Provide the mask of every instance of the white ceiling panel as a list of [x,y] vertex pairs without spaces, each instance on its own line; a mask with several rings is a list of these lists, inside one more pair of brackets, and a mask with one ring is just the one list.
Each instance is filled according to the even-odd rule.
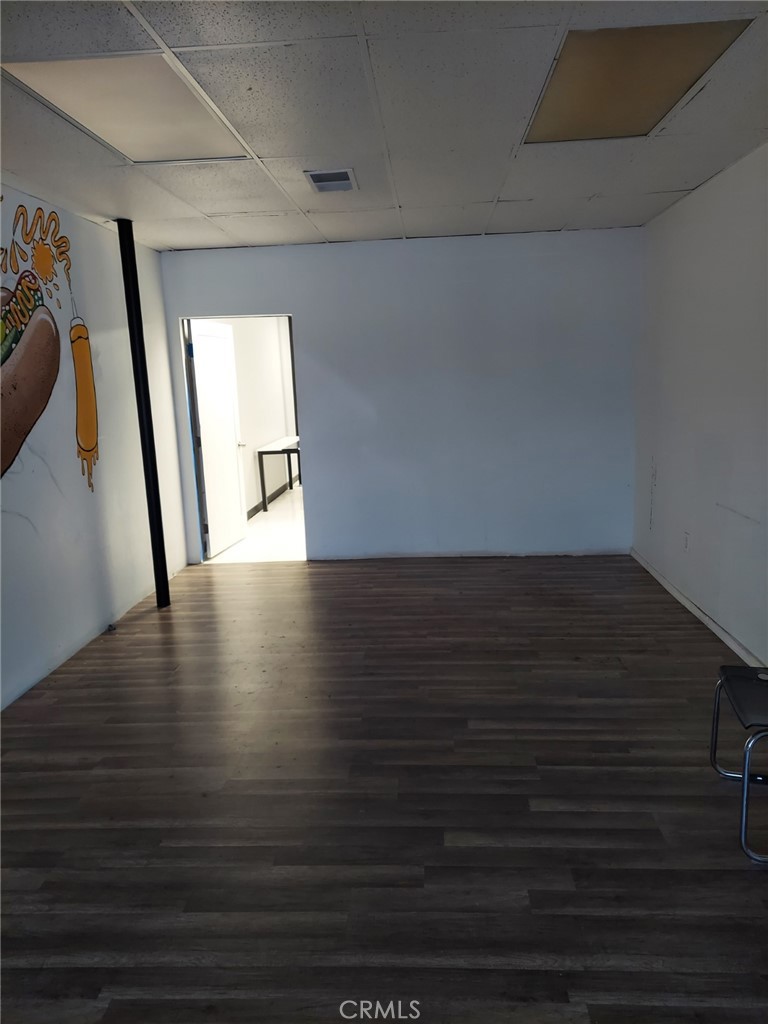
[[319,38],[355,34],[355,21],[352,3],[327,2],[206,2],[202,0],[174,2],[138,2],[138,9],[170,47],[205,46]]
[[510,200],[544,198],[559,195],[569,197],[579,196],[586,197],[604,191],[616,179],[644,141],[633,139],[612,139],[571,142],[559,142],[522,145],[510,166],[510,172],[501,194],[501,199]]
[[455,235],[480,234],[484,231],[492,209],[493,203],[480,203],[464,206],[457,206],[414,208],[403,209],[402,213],[407,237],[433,237]]
[[364,2],[361,6],[366,35],[401,35],[407,32],[438,32],[482,30],[501,30],[509,28],[529,26],[557,25],[570,4],[553,2],[482,2],[454,2],[448,0],[444,2]]
[[433,206],[460,206],[493,201],[504,177],[508,161],[508,152],[497,145],[496,149],[477,151],[469,154],[449,152],[415,156],[393,156],[392,163],[398,198],[400,205],[418,207]]
[[134,237],[137,242],[158,250],[230,247],[236,244],[224,231],[207,219],[195,218],[196,219],[135,221],[134,226]]
[[523,132],[555,54],[557,32],[555,28],[523,28],[507,33],[475,32],[419,35],[371,40],[370,49],[387,139],[392,157],[454,152],[464,157],[481,150],[494,152],[500,147],[508,152]]
[[174,70],[163,55],[152,53],[57,61],[38,61],[4,64],[5,70],[96,136],[133,161],[215,158],[242,156],[244,151],[240,143]]
[[663,3],[652,0],[645,2],[616,2],[597,0],[591,2],[572,3],[569,29],[598,29],[608,27],[623,27],[703,22],[738,19],[744,17],[756,17],[768,9],[768,3],[739,0],[706,0],[702,3],[689,0],[669,0]]
[[768,137],[766,133],[748,133],[735,135],[660,136],[642,141],[632,158],[616,177],[606,190],[606,194],[627,195],[693,189],[756,148]]
[[146,220],[153,217],[164,219],[176,218],[197,219],[199,215],[197,210],[148,179],[134,166],[112,169],[108,175],[85,175],[72,188],[68,187],[68,193],[78,198],[78,209],[73,212],[84,211],[84,215],[104,219],[125,218],[133,220]]
[[[315,154],[295,158],[273,159],[265,161],[266,166],[299,206],[305,210],[328,212],[347,212],[357,210],[383,209],[394,204],[394,198],[390,184],[384,157],[380,154],[352,156],[343,150],[335,153]],[[316,170],[329,170],[352,168],[359,188],[348,192],[317,193],[310,185],[303,171]]]
[[549,200],[509,201],[499,202],[496,206],[487,233],[501,233],[562,230],[570,220],[574,219],[586,204],[586,200],[576,198],[572,199],[561,198]]
[[235,244],[262,245],[296,244],[322,242],[324,238],[302,214],[292,213],[257,216],[224,216],[214,218],[214,222],[232,238]]
[[334,39],[299,43],[288,46],[248,47],[232,50],[185,51],[181,56],[190,72],[260,157],[286,157],[314,151],[376,149],[381,143],[373,118],[357,39]]
[[685,191],[680,192],[658,193],[636,196],[593,197],[570,218],[565,226],[569,229],[595,229],[643,225],[689,193]]
[[53,201],[58,201],[74,212],[95,220],[122,217],[133,219],[196,217],[198,211],[146,178],[137,168],[130,165],[14,85],[6,82],[3,86],[2,146],[4,171],[15,174],[23,187],[32,188]]
[[704,87],[673,116],[665,124],[661,134],[706,134],[716,125],[726,125],[729,132],[744,132],[768,128],[768,17],[763,17],[753,23],[725,53],[711,74],[707,75]]
[[2,80],[2,117],[0,123],[2,134],[2,161],[3,169],[21,172],[37,170],[44,172],[48,169],[52,175],[58,174],[66,180],[80,169],[87,174],[90,168],[125,166],[128,161],[103,146],[41,103],[19,86],[7,79]]
[[139,50],[157,50],[157,44],[120,2],[105,2],[21,2],[16,1],[0,3],[0,22],[2,29],[0,48],[3,61],[42,60],[53,57],[116,53]]
[[291,203],[253,160],[243,161],[142,167],[142,172],[165,189],[205,214],[245,213],[294,211]]
[[47,201],[60,204],[75,214],[99,223],[120,218],[132,220],[155,217],[164,218],[171,214],[193,221],[200,216],[198,212],[144,178],[134,167],[88,170],[70,182],[56,174],[46,173],[45,167],[23,172],[3,171],[3,180],[14,187],[44,197]]
[[393,209],[346,212],[312,213],[310,218],[327,240],[334,242],[398,238],[402,237],[402,230],[397,210]]

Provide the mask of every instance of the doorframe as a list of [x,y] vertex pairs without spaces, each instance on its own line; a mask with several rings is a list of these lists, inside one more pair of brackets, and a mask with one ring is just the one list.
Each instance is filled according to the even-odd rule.
[[294,405],[294,421],[295,435],[300,436],[299,426],[297,392],[295,366],[293,326],[293,317],[289,314],[281,314],[287,317],[288,323],[289,349],[291,364],[292,390]]
[[183,343],[188,405],[193,455],[197,500],[199,534],[203,561],[210,559],[210,552],[207,505],[202,458],[202,444],[199,417],[199,412],[191,326],[191,318],[186,317],[181,320],[182,339]]
[[[288,341],[291,367],[291,381],[294,406],[294,422],[295,434],[299,436],[299,421],[293,324],[293,313],[275,313],[209,314],[179,317],[180,338],[182,345],[188,426],[190,430],[195,491],[195,508],[196,533],[199,543],[200,560],[197,564],[207,562],[210,557],[208,520],[202,459],[202,447],[198,407],[194,360],[190,347],[192,343],[191,320],[241,320],[286,318],[288,322]],[[185,524],[191,523],[189,494],[188,490],[183,497],[183,509]],[[304,527],[306,535],[306,521]]]

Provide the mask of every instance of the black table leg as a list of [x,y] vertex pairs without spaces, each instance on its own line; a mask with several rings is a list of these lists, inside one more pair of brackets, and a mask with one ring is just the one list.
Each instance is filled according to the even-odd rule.
[[301,467],[301,458],[300,451],[296,452],[297,463],[298,477],[298,482],[300,486],[302,484]]
[[287,461],[288,469],[288,485],[290,489],[293,489],[292,459],[291,452],[286,452]]
[[263,502],[263,510],[265,513],[268,509],[268,501],[264,470],[263,453],[259,452],[258,454],[259,470],[260,483],[261,487]]

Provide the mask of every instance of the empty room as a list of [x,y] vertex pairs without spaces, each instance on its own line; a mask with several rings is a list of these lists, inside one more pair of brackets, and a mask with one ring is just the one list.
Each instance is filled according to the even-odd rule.
[[2,816],[3,1024],[235,1024],[405,1020],[453,1024],[763,1024],[768,1003],[768,2],[384,2],[2,1],[1,24]]

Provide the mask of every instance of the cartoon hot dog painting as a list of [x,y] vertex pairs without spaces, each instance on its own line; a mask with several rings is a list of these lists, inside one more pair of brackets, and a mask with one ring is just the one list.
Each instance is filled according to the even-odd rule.
[[54,307],[61,311],[62,287],[68,292],[72,313],[69,335],[76,390],[75,436],[77,454],[81,462],[81,469],[92,491],[94,466],[98,458],[98,422],[95,386],[88,329],[77,313],[71,287],[69,239],[61,234],[59,218],[54,210],[46,216],[39,206],[31,216],[26,206],[21,203],[16,209],[10,246],[0,249],[0,266],[4,279],[10,270],[12,287],[3,286],[0,295],[0,466],[2,476],[15,460],[25,440],[47,406],[59,373],[61,340]]
[[87,328],[81,319],[73,318],[70,330],[70,340],[75,373],[76,391],[76,427],[77,449],[83,475],[87,474],[89,487],[93,490],[92,476],[94,465],[98,458],[98,427],[96,397],[91,357],[89,334]]
[[0,323],[0,350],[2,361],[0,371],[0,417],[1,421],[0,456],[3,475],[15,459],[26,437],[45,409],[58,376],[60,356],[60,340],[57,325],[50,311],[44,304],[37,280],[30,271],[24,271],[14,291],[2,288],[2,311]]

